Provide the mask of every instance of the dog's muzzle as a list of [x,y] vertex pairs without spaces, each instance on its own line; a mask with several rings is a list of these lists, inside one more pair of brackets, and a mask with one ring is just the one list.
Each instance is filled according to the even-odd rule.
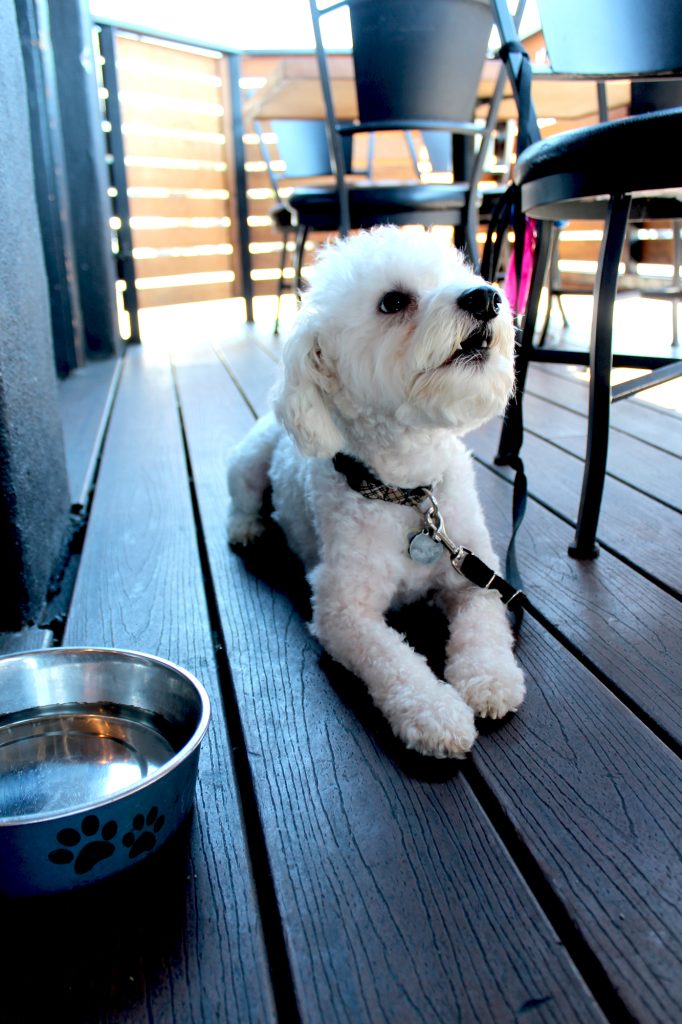
[[495,318],[498,314],[502,304],[501,294],[493,287],[485,285],[471,288],[461,293],[457,300],[457,305],[476,319],[483,322],[487,322]]
[[492,321],[498,316],[502,303],[502,298],[495,288],[488,286],[479,286],[465,290],[460,294],[457,300],[458,307],[469,314],[477,323],[470,335],[463,340],[459,346],[441,366],[447,367],[457,361],[469,364],[481,363],[485,361],[492,341]]

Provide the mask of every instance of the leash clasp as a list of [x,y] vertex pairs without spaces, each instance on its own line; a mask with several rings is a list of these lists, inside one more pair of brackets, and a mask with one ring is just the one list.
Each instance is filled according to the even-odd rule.
[[460,545],[455,544],[447,533],[443,519],[434,496],[431,493],[430,497],[432,502],[431,506],[425,513],[425,526],[432,539],[442,544],[448,552],[453,566],[458,572],[462,572],[462,564],[467,555],[470,554],[469,550]]
[[451,556],[451,563],[457,572],[463,575],[463,563],[467,556],[471,554],[470,550],[461,545],[457,545],[453,550],[449,548]]

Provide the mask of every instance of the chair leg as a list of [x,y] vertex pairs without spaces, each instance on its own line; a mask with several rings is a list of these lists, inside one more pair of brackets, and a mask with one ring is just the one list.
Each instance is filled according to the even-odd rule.
[[513,465],[519,453],[522,441],[523,428],[522,417],[522,402],[527,372],[537,320],[538,307],[542,289],[544,284],[551,247],[552,225],[547,222],[538,222],[535,261],[529,293],[526,312],[520,339],[517,343],[515,361],[515,388],[506,410],[495,463],[499,465]]
[[276,337],[279,333],[279,329],[282,295],[285,289],[284,275],[287,253],[287,247],[289,236],[289,228],[283,229],[283,237],[282,250],[280,262],[280,276],[278,286],[276,312],[276,318],[273,332]]
[[[682,262],[682,221],[676,218],[673,222],[673,276],[672,287],[675,295],[678,295],[680,291],[680,265]],[[672,347],[675,348],[679,347],[678,321],[678,309],[679,299],[675,297],[671,301],[672,309]]]
[[619,263],[626,232],[631,202],[630,196],[616,196],[611,198],[605,225],[596,280],[590,356],[590,379],[587,440],[584,475],[575,537],[568,554],[576,558],[594,558],[599,552],[596,535],[606,470],[611,397],[612,339],[613,311],[617,291]]
[[553,224],[550,230],[550,237],[548,261],[549,266],[547,284],[547,306],[545,318],[539,337],[537,344],[540,348],[544,346],[551,319],[552,309],[552,303],[555,296],[558,298],[558,284],[557,280],[558,270],[558,228]]
[[566,330],[570,325],[563,304],[562,299],[560,294],[556,295],[558,306],[562,317],[563,327]]
[[304,225],[299,225],[296,237],[296,245],[294,257],[294,279],[297,298],[300,304],[302,290],[302,271],[304,255],[304,248],[308,233],[308,227]]

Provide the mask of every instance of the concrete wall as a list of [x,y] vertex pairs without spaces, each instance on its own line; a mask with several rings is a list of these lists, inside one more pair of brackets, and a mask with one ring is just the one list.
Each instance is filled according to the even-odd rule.
[[68,526],[69,497],[52,346],[51,323],[44,258],[36,205],[25,80],[13,0],[0,0],[0,137],[4,142],[0,167],[0,403],[0,630],[16,630],[37,617]]

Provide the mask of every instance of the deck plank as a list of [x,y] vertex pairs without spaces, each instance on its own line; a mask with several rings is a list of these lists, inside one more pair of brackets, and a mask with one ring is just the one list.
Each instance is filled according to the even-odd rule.
[[[597,534],[597,538],[603,545],[678,594],[682,594],[682,563],[674,555],[682,546],[682,515],[615,479],[607,476]],[[579,502],[583,469],[582,461],[532,434],[526,434],[522,452],[528,480],[528,493],[570,523],[574,523]],[[492,465],[497,451],[501,422],[494,420],[467,436],[466,441],[470,448],[485,464]],[[501,472],[511,479],[515,473],[501,466]]]
[[509,1022],[531,1009],[540,1021],[597,1020],[602,1017],[531,893],[516,870],[457,766],[431,766],[423,759],[403,754],[353,678],[329,663],[322,672],[319,648],[286,598],[252,574],[226,546],[225,460],[230,446],[243,435],[245,425],[238,396],[228,375],[218,373],[209,353],[201,364],[180,357],[176,371],[194,478],[228,653],[242,716],[303,1021],[453,1020]]
[[18,907],[11,933],[25,938],[16,945],[12,986],[23,997],[26,1020],[33,1001],[42,998],[35,984],[35,962],[41,963],[41,983],[51,1011],[30,1019],[144,1022],[158,1021],[211,1022],[274,1020],[273,1000],[259,917],[243,835],[224,724],[175,396],[168,361],[129,351],[107,439],[80,569],[64,640],[67,645],[108,645],[160,654],[194,672],[207,685],[213,706],[212,722],[202,750],[194,818],[187,843],[154,858],[107,887],[57,899],[47,922],[43,903],[28,917],[24,906]]
[[[610,418],[612,429],[627,434],[678,457],[682,457],[682,416],[670,410],[661,409],[648,402],[644,399],[629,399],[613,404]],[[528,392],[585,416],[587,412],[588,394],[588,383],[584,380],[575,378],[569,371],[558,366],[530,364],[527,385]]]
[[[659,732],[680,748],[682,744],[682,707],[679,700],[682,657],[682,604],[604,549],[595,561],[574,560],[567,555],[567,547],[573,536],[573,528],[531,499],[516,542],[517,560],[527,598],[580,655],[611,681],[614,688],[657,725]],[[497,551],[503,555],[510,539],[512,499],[510,483],[495,472],[479,464],[476,474],[480,497]]]
[[253,344],[250,339],[246,339],[215,346],[216,354],[234,381],[236,381],[246,397],[255,414],[261,416],[269,410],[271,392],[280,375],[279,363],[273,356],[268,354],[258,345]]
[[114,395],[120,369],[120,360],[112,358],[104,361],[93,362],[72,371],[66,379],[58,382],[58,397],[62,418],[68,479],[73,511],[80,511],[87,503],[103,432]]
[[601,967],[633,1020],[666,1023],[677,1018],[682,1000],[682,912],[679,895],[682,860],[679,837],[682,832],[682,773],[680,762],[648,729],[535,622],[526,618],[518,651],[530,684],[525,705],[504,729],[491,729],[489,737],[475,746],[471,759],[496,798],[515,835],[525,844]]
[[[607,471],[608,475],[679,511],[682,507],[682,464],[679,458],[662,450],[653,450],[651,445],[620,431],[611,430],[609,441]],[[584,460],[587,434],[587,421],[585,417],[530,394],[525,394],[523,404],[524,430],[548,441],[565,451]]]

